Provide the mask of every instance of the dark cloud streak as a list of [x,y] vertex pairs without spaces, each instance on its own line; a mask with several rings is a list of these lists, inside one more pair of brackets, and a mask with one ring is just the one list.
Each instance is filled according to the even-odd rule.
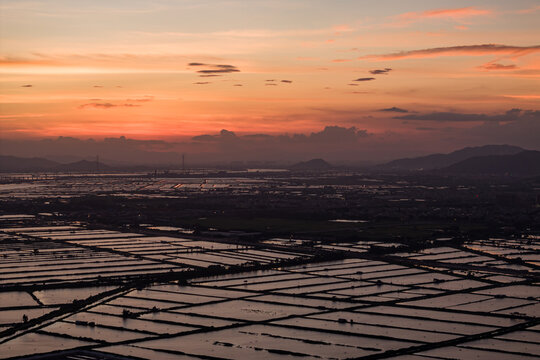
[[532,119],[540,121],[540,110],[532,110],[512,109],[502,114],[497,115],[477,114],[445,112],[437,112],[425,114],[412,114],[394,117],[394,119],[406,120],[423,121],[448,122],[511,122],[524,119]]
[[370,70],[369,72],[374,75],[378,75],[383,74],[387,75],[389,72],[393,70],[394,69],[388,68],[384,68],[386,69],[380,69]]
[[513,46],[497,44],[483,44],[479,45],[469,45],[431,48],[399,52],[395,53],[376,55],[371,55],[360,57],[360,60],[368,59],[377,60],[394,60],[410,58],[419,58],[443,56],[458,56],[501,55],[506,55],[514,57],[518,57],[537,52],[540,52],[540,45],[530,46]]
[[122,104],[104,103],[97,103],[93,102],[95,103],[89,103],[81,105],[77,108],[82,109],[91,108],[104,109],[108,109],[122,107],[138,107],[142,105],[127,103]]
[[378,110],[378,111],[385,112],[395,112],[402,113],[406,113],[410,112],[408,110],[396,107],[389,107],[391,108],[386,108]]
[[209,64],[196,62],[188,63],[188,66],[197,67],[205,67],[205,69],[196,71],[200,74],[206,74],[201,76],[216,74],[224,74],[228,73],[241,72],[236,66],[227,64]]
[[223,69],[211,69],[201,70],[197,71],[197,73],[206,74],[216,74],[227,73],[240,72],[240,70],[233,68],[225,68]]
[[513,64],[509,65],[505,65],[497,63],[486,63],[488,64],[481,65],[479,68],[486,70],[514,70],[519,68],[517,66]]
[[357,82],[372,81],[377,79],[373,77],[365,77],[363,78],[359,78],[352,81],[355,81]]

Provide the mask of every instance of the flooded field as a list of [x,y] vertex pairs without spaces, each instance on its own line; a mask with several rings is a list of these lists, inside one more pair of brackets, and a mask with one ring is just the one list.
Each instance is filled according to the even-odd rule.
[[[540,356],[540,287],[535,259],[536,244],[501,239],[469,242],[460,247],[442,246],[409,251],[400,243],[358,242],[305,245],[301,240],[293,245],[284,240],[266,239],[252,243],[204,238],[166,228],[167,236],[128,231],[90,228],[82,224],[49,221],[46,225],[30,215],[2,216],[0,232],[0,357],[14,359],[36,354],[63,353],[97,358],[200,359],[344,359],[368,357],[406,359],[452,359],[456,358],[527,359]],[[320,252],[337,259],[323,262]],[[381,254],[373,253],[374,247],[387,249]],[[520,264],[515,263],[514,256],[523,257]]]

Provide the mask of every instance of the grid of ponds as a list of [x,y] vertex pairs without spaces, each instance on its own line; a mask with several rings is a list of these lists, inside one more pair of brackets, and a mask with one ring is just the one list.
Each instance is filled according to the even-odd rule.
[[310,256],[290,250],[257,249],[251,246],[219,242],[164,236],[146,236],[142,234],[103,230],[92,230],[79,226],[64,226],[46,226],[4,227],[0,228],[0,286],[27,285],[50,283],[70,282],[76,280],[94,280],[98,278],[136,276],[141,274],[158,273],[169,271],[184,271],[216,265],[224,267],[249,263],[269,264],[278,260]]
[[0,184],[0,198],[9,198],[28,199],[48,197],[55,198],[61,197],[66,198],[87,194],[120,196],[138,198],[165,198],[181,196],[186,193],[217,191],[229,191],[235,193],[252,192],[254,185],[263,188],[275,189],[277,185],[283,185],[288,183],[276,176],[268,177],[262,175],[258,178],[240,177],[228,177],[224,178],[207,176],[201,173],[199,177],[173,178],[165,177],[150,177],[145,174],[108,174],[100,174],[100,176],[93,176],[89,174],[76,174],[72,176],[67,174],[49,175],[38,178],[26,178],[27,182],[6,184]]
[[[264,247],[169,236],[146,236],[135,233],[95,230],[69,224],[44,227],[3,225],[0,259],[4,284],[35,285],[22,291],[0,289],[0,358],[15,358],[38,354],[70,355],[89,358],[152,359],[336,359],[375,358],[416,359],[531,359],[540,357],[540,286],[535,265],[524,262],[514,269],[515,259],[505,256],[516,252],[493,251],[482,246],[517,250],[515,241],[497,240],[500,247],[489,243],[472,243],[457,247],[445,245],[408,253],[394,243],[395,252],[375,255],[370,250],[375,243],[346,243],[315,247],[346,254],[345,259],[286,266],[277,263],[280,259],[307,258],[292,246]],[[81,281],[94,273],[106,278],[108,268],[112,274],[180,271],[219,264],[224,270],[224,274],[191,278],[187,281],[157,281],[141,286],[106,285],[81,287],[39,287],[54,281]],[[229,273],[225,269],[243,262],[267,264],[266,269]],[[65,306],[76,299],[85,300],[83,305],[73,309]]]
[[[90,194],[100,196],[116,196],[126,198],[142,198],[165,199],[183,197],[187,195],[206,193],[226,193],[238,195],[254,194],[263,191],[275,196],[283,195],[292,196],[321,196],[327,198],[342,199],[342,194],[352,191],[370,196],[380,197],[392,202],[422,202],[426,199],[410,198],[402,198],[404,189],[423,192],[426,188],[422,185],[401,181],[389,182],[385,180],[361,176],[356,184],[336,184],[333,180],[334,176],[350,176],[348,172],[334,174],[328,177],[322,176],[325,183],[311,183],[311,176],[290,174],[286,171],[255,171],[242,172],[229,171],[225,177],[223,170],[218,173],[202,171],[191,171],[187,177],[154,176],[144,173],[120,174],[42,174],[38,176],[31,176],[23,174],[6,174],[5,178],[13,182],[0,185],[0,199],[15,199],[69,198]],[[445,191],[446,187],[437,187],[430,190]],[[335,194],[325,192],[331,188]],[[338,218],[336,222],[344,222]]]

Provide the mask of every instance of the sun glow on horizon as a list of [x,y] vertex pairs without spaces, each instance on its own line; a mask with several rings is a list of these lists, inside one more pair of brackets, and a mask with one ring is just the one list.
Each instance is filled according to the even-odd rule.
[[[364,129],[373,134],[397,133],[408,134],[424,131],[417,129],[474,128],[483,124],[481,116],[465,122],[466,114],[481,114],[488,119],[513,108],[538,111],[540,65],[538,11],[534,1],[520,0],[510,5],[503,1],[481,1],[464,6],[462,0],[451,7],[438,0],[426,8],[423,1],[397,2],[391,7],[373,2],[346,1],[338,9],[323,1],[229,3],[223,0],[201,5],[196,2],[148,2],[96,1],[90,5],[63,0],[26,2],[7,0],[1,4],[2,53],[0,57],[1,109],[0,124],[1,138],[69,136],[97,137],[120,136],[151,139],[187,138],[201,134],[214,134],[225,129],[241,134],[310,134],[331,125]],[[457,113],[455,120],[414,116],[432,113]],[[500,18],[505,17],[505,28],[500,28]]]

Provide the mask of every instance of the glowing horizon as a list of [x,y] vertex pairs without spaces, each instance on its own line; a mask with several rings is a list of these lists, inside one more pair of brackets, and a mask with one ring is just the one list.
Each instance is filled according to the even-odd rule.
[[[241,134],[265,134],[306,133],[318,131],[329,125],[363,129],[372,134],[398,133],[404,135],[442,136],[442,130],[478,127],[485,123],[482,116],[466,118],[460,115],[477,114],[493,118],[515,108],[531,112],[539,109],[540,46],[538,42],[540,9],[535,1],[456,1],[450,6],[445,1],[362,1],[344,1],[337,4],[325,1],[119,1],[74,2],[65,0],[44,1],[4,0],[1,4],[1,89],[0,138],[12,139],[66,136],[103,138],[123,135],[135,139],[183,139],[202,134],[213,134],[225,129]],[[439,113],[457,113],[456,118],[425,117],[420,116]],[[406,119],[405,114],[419,114]]]

